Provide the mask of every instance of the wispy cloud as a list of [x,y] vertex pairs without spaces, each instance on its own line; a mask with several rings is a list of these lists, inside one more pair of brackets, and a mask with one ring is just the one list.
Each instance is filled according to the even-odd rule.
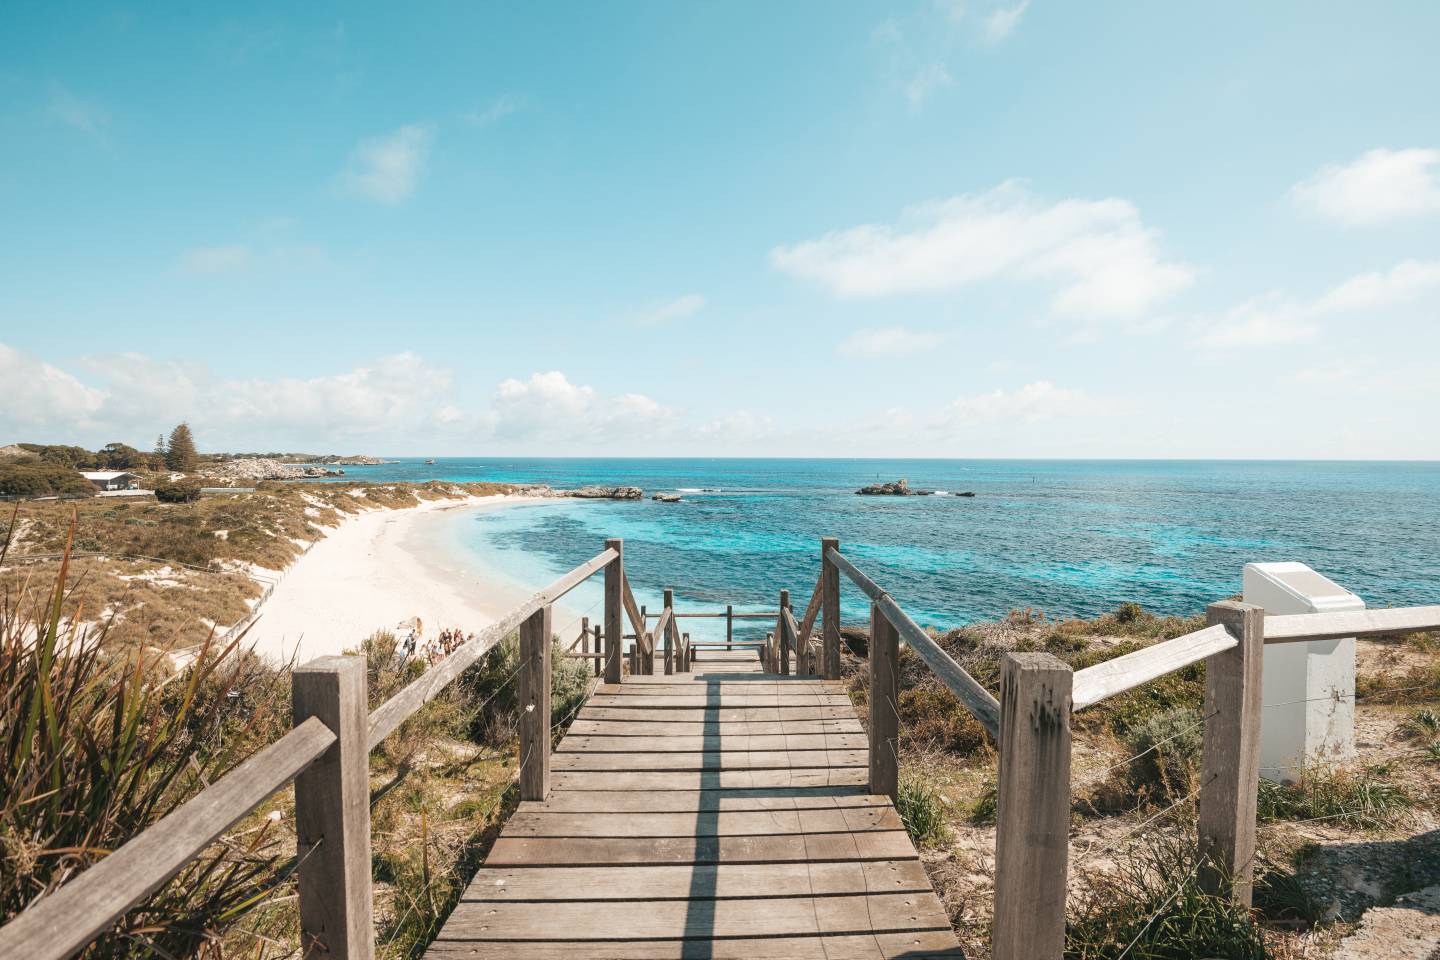
[[463,114],[463,120],[478,126],[486,126],[494,124],[508,116],[526,108],[528,99],[517,94],[505,93],[492,98],[483,106]]
[[958,398],[940,411],[931,425],[947,432],[959,427],[979,426],[1000,423],[1035,423],[1060,418],[1096,415],[1103,406],[1084,391],[1059,387],[1047,380],[1039,380],[1009,391],[999,389],[983,394]]
[[912,331],[902,326],[858,330],[837,345],[836,351],[842,355],[854,357],[890,356],[904,356],[920,353],[938,346],[945,338],[942,334]]
[[85,134],[103,143],[108,143],[108,133],[110,118],[108,111],[97,101],[80,97],[62,85],[56,84],[51,87],[46,107],[46,113],[52,120]]
[[1440,261],[1406,260],[1388,270],[1359,274],[1344,281],[1312,300],[1301,300],[1276,291],[1242,302],[1215,318],[1206,318],[1198,324],[1194,342],[1203,346],[1217,348],[1265,347],[1311,340],[1321,332],[1323,320],[1330,317],[1374,313],[1422,299],[1427,294],[1440,290]]
[[1393,150],[1381,148],[1368,151],[1349,163],[1328,165],[1291,188],[1290,197],[1297,206],[1313,214],[1351,226],[1371,226],[1426,216],[1440,215],[1440,149],[1409,149]]
[[341,184],[351,192],[385,204],[396,205],[405,201],[413,194],[425,165],[432,138],[430,131],[421,125],[406,125],[388,135],[362,142],[353,151],[346,169],[340,175]]
[[1136,318],[1193,282],[1194,270],[1161,254],[1158,232],[1143,223],[1135,206],[1123,199],[1041,201],[1013,180],[983,194],[967,194],[924,204],[904,212],[897,224],[864,224],[770,251],[770,262],[781,271],[816,282],[840,298],[873,297],[952,289],[994,279],[1035,280],[1059,286],[1051,302],[1056,314],[1095,318],[1111,317]]
[[988,14],[983,20],[983,37],[989,44],[998,44],[1007,39],[1015,30],[1028,7],[1030,0],[1021,0],[1011,6],[1001,7]]
[[674,411],[645,395],[633,393],[603,396],[591,386],[573,383],[560,370],[533,374],[527,379],[506,379],[498,385],[483,421],[492,437],[507,440],[593,443],[654,435],[668,427],[676,417]]
[[700,293],[689,293],[669,301],[653,305],[634,317],[635,324],[642,326],[655,326],[692,316],[699,312],[706,304],[705,298]]
[[251,261],[251,253],[249,248],[242,244],[232,244],[192,248],[184,252],[181,258],[182,265],[188,270],[200,273],[220,273],[238,271],[248,266]]

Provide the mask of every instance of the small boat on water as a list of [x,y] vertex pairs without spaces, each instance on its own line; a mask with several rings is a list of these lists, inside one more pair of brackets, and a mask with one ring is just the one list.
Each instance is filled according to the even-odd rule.
[[435,465],[435,461],[432,457],[424,462],[428,465]]

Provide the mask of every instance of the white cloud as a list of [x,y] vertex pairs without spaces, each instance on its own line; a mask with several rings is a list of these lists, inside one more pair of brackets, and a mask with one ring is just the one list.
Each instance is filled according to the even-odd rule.
[[911,106],[917,108],[934,93],[953,84],[953,78],[943,63],[933,62],[918,67],[904,86],[905,95]]
[[1082,391],[1058,387],[1050,381],[1042,380],[1027,384],[1013,391],[998,390],[974,396],[959,398],[941,410],[932,425],[948,433],[959,427],[985,426],[1000,423],[1036,423],[1060,418],[1092,415],[1101,411],[1102,405]]
[[109,113],[100,103],[80,97],[58,83],[51,88],[46,110],[51,119],[101,141],[105,141],[110,121]]
[[1388,271],[1360,274],[1342,283],[1321,297],[1314,306],[1316,310],[1323,313],[1349,312],[1378,309],[1414,300],[1426,292],[1440,287],[1440,260],[1424,262],[1413,260],[1405,260]]
[[701,310],[706,304],[705,298],[700,293],[691,293],[676,298],[670,301],[654,305],[635,318],[635,322],[642,326],[655,326],[692,316]]
[[1327,385],[1339,383],[1354,382],[1372,366],[1367,362],[1362,364],[1343,361],[1336,361],[1319,366],[1301,369],[1287,375],[1284,379],[1289,383],[1312,385]]
[[355,148],[346,169],[341,175],[341,182],[350,191],[382,203],[393,205],[403,202],[412,195],[425,164],[431,140],[431,133],[420,125],[406,125],[387,136],[364,141]]
[[101,410],[105,401],[105,393],[84,384],[71,374],[0,342],[0,383],[5,384],[5,401],[0,406],[1,445],[31,439],[24,431],[46,431],[69,428],[74,425],[87,426]]
[[241,244],[191,248],[181,256],[182,265],[188,270],[201,273],[220,273],[240,270],[249,265],[251,257],[249,248]]
[[524,108],[528,102],[526,98],[516,94],[506,93],[494,97],[483,107],[464,114],[464,118],[467,122],[480,126],[489,126]]
[[993,11],[985,18],[983,26],[983,36],[988,43],[995,44],[1002,42],[1012,34],[1028,7],[1030,0],[1021,0],[1012,6],[1002,7]]
[[854,357],[885,356],[904,356],[918,353],[934,348],[944,341],[944,336],[936,333],[914,332],[902,326],[860,329],[836,346],[837,353]]
[[705,439],[729,445],[742,444],[771,439],[777,434],[776,422],[768,415],[742,409],[712,419],[700,427],[698,431],[699,435]]
[[1406,260],[1387,271],[1370,272],[1347,279],[1311,301],[1301,301],[1277,292],[1250,299],[1228,310],[1221,317],[1201,321],[1194,341],[1200,345],[1219,348],[1272,346],[1312,339],[1321,331],[1320,321],[1328,317],[1380,311],[1417,300],[1429,291],[1440,290],[1440,261]]
[[865,224],[792,245],[771,249],[770,263],[791,275],[815,281],[839,297],[871,297],[951,289],[993,279],[1038,280],[1060,285],[1051,303],[1056,313],[1084,317],[1136,317],[1188,286],[1195,275],[1189,266],[1163,258],[1156,231],[1144,225],[1135,207],[1123,199],[1040,201],[1015,181],[1008,181],[985,193],[961,195],[908,209],[897,225]]
[[664,430],[674,418],[674,412],[645,395],[629,393],[604,398],[591,386],[572,384],[560,370],[533,374],[526,380],[506,379],[497,386],[486,421],[492,435],[498,439],[532,442],[576,441],[590,443],[632,439]]
[[1440,213],[1440,149],[1412,149],[1392,150],[1380,148],[1368,151],[1349,163],[1329,165],[1292,187],[1290,194],[1294,203],[1312,213],[1350,225],[1373,225]]

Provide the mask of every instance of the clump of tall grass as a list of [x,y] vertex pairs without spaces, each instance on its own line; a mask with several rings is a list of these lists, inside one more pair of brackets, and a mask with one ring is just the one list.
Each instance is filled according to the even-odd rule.
[[1248,910],[1225,897],[1206,893],[1199,884],[1199,855],[1194,841],[1173,834],[1155,833],[1120,858],[1115,872],[1084,872],[1079,875],[1079,893],[1068,924],[1065,957],[1069,960],[1189,960],[1201,957],[1222,957],[1228,960],[1264,960],[1268,955],[1261,931],[1254,925]]
[[[105,650],[106,628],[85,629],[80,611],[69,604],[69,540],[55,582],[6,592],[0,607],[0,756],[5,784],[0,799],[0,922],[6,921],[178,807],[254,748],[250,727],[266,730],[275,711],[265,688],[254,686],[251,666],[234,659],[234,645],[220,651],[205,643],[189,668],[174,676],[161,667],[162,652],[113,660]],[[218,934],[255,904],[280,880],[280,856],[268,823],[247,835],[230,837],[190,863],[179,875],[98,938],[87,954],[106,957],[203,955],[215,951]],[[0,565],[9,551],[9,541],[0,547]]]
[[913,842],[920,846],[941,846],[948,843],[952,836],[945,819],[945,800],[934,786],[919,774],[908,772],[900,777],[895,807],[902,822]]
[[1282,784],[1261,778],[1259,786],[1258,813],[1261,820],[1327,820],[1335,824],[1367,828],[1381,827],[1393,822],[1415,802],[1403,788],[1385,779],[1379,767],[1356,771],[1318,766],[1306,769],[1298,783]]

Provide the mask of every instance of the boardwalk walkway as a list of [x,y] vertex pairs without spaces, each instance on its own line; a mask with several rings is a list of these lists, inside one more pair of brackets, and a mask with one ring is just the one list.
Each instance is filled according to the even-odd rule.
[[888,798],[867,794],[867,741],[843,687],[836,682],[761,673],[754,652],[698,651],[693,673],[627,677],[624,684],[599,686],[553,755],[552,791],[545,802],[522,802],[426,956],[433,960],[617,958],[730,958],[817,958],[825,960],[962,956],[945,913]]

